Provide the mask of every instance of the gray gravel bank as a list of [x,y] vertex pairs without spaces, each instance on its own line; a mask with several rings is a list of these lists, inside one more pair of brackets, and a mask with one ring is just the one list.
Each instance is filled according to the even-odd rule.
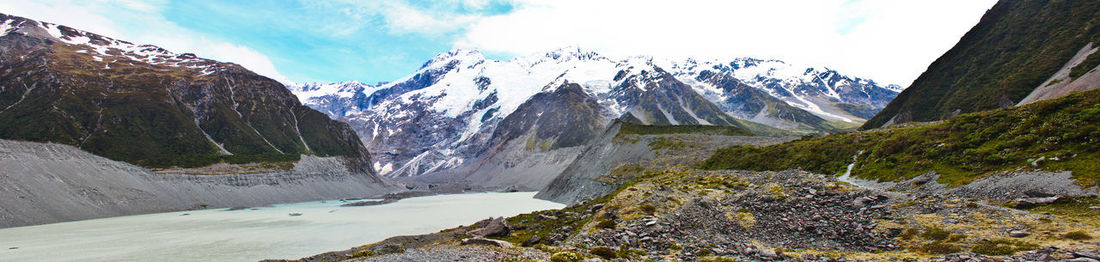
[[268,205],[272,204],[378,195],[394,191],[392,187],[382,184],[375,175],[349,172],[341,158],[303,156],[292,171],[259,174],[209,175],[156,174],[144,168],[90,154],[71,146],[59,144],[0,140],[0,228],[127,215],[185,210],[189,209]]

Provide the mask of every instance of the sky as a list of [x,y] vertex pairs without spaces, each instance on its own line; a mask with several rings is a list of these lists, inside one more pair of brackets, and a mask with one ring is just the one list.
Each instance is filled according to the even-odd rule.
[[881,83],[907,86],[975,24],[996,0],[772,0],[764,1],[718,0],[713,1],[691,0],[663,1],[631,0],[450,0],[424,1],[396,0],[261,0],[239,1],[198,0],[0,0],[0,12],[69,26],[136,43],[157,45],[178,53],[190,52],[202,57],[235,63],[282,82],[331,82],[355,80],[370,83],[395,80],[412,73],[437,54],[456,48],[480,49],[488,58],[501,60],[572,46],[612,56],[643,55],[670,58],[729,59],[740,57],[783,60],[793,64],[827,67],[848,75],[869,78]]

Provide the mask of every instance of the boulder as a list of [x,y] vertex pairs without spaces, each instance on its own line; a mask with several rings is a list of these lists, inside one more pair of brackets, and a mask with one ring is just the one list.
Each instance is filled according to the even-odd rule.
[[510,243],[505,241],[478,237],[471,238],[466,238],[461,241],[461,245],[486,245],[498,247],[503,248],[510,248],[515,246]]
[[1009,232],[1008,231],[1008,235],[1015,238],[1020,238],[1029,236],[1030,234],[1029,232],[1022,230],[1013,230]]
[[1059,196],[1052,196],[1048,197],[1037,197],[1019,198],[1015,200],[1015,208],[1022,209],[1026,209],[1035,207],[1041,204],[1048,204],[1053,203],[1057,201],[1062,197]]
[[522,243],[522,246],[527,247],[533,246],[541,242],[542,239],[538,236],[536,235],[529,238]]
[[481,228],[467,232],[467,236],[478,237],[500,237],[507,236],[511,232],[511,228],[504,219],[503,217],[499,217],[489,220],[487,225]]

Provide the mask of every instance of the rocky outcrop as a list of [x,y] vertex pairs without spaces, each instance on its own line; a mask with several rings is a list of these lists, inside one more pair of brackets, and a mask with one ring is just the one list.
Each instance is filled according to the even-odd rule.
[[218,175],[157,174],[141,167],[97,156],[68,145],[59,144],[0,140],[0,228],[116,216],[195,209],[246,206],[258,206],[282,203],[379,195],[396,190],[381,183],[372,174],[352,171],[342,158],[303,156],[290,171],[254,174]]
[[508,236],[512,229],[504,219],[503,217],[496,217],[498,218],[489,219],[486,224],[482,227],[468,232],[466,234],[473,237],[477,238],[484,237],[503,237]]
[[874,187],[893,191],[908,192],[927,195],[948,195],[960,197],[988,199],[1001,202],[1005,202],[1020,199],[1034,199],[1030,201],[1044,201],[1036,198],[1044,198],[1056,196],[1072,197],[1083,196],[1100,196],[1100,187],[1082,187],[1069,170],[1056,172],[1037,170],[1021,170],[1017,171],[1010,171],[984,177],[958,187],[952,187],[936,182],[939,177],[934,171],[903,181],[878,183]]

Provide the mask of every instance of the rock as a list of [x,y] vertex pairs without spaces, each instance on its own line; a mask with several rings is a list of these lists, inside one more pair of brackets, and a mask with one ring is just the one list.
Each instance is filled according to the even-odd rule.
[[515,246],[510,243],[505,241],[484,238],[478,237],[474,237],[472,238],[467,238],[462,240],[461,243],[463,245],[487,245],[494,246],[502,248],[511,248]]
[[852,200],[851,206],[858,208],[866,206],[869,201],[870,203],[870,200],[866,198],[859,198]]
[[543,240],[538,236],[536,235],[529,238],[522,243],[522,246],[527,247],[533,246],[537,244]]
[[511,228],[504,219],[503,217],[497,217],[489,221],[487,225],[481,228],[467,232],[468,236],[478,237],[497,236],[497,237],[506,236],[511,232]]
[[1010,237],[1019,238],[1026,237],[1030,235],[1030,233],[1026,231],[1022,230],[1013,230],[1008,233]]
[[541,220],[557,220],[558,218],[559,217],[548,215],[539,214],[537,217]]
[[373,251],[377,254],[385,254],[400,253],[404,252],[404,247],[398,244],[386,244],[375,250]]
[[1080,257],[1093,259],[1098,260],[1100,260],[1100,255],[1098,255],[1095,251],[1083,250],[1081,251],[1076,251],[1072,252],[1075,258],[1076,257]]
[[1084,257],[1080,257],[1071,259],[1063,260],[1061,261],[1065,262],[1100,262],[1100,260]]
[[1024,192],[1024,195],[1030,198],[1044,198],[1053,197],[1057,196],[1057,195],[1039,191],[1034,190],[1031,190]]
[[780,256],[779,255],[776,251],[769,249],[762,249],[759,251],[759,255],[762,257],[767,258],[777,258]]
[[646,226],[653,226],[657,224],[657,221],[655,220],[650,220],[645,223]]
[[401,199],[399,198],[388,198],[381,200],[376,200],[358,201],[340,205],[346,207],[370,206],[382,205],[392,203]]
[[1019,198],[1015,200],[1016,203],[1014,207],[1020,209],[1025,209],[1032,208],[1038,205],[1043,204],[1047,204],[1054,203],[1061,198],[1058,196],[1053,196],[1049,197],[1037,197],[1023,198]]
[[1100,206],[1090,206],[1089,209],[1094,210],[1100,210]]

